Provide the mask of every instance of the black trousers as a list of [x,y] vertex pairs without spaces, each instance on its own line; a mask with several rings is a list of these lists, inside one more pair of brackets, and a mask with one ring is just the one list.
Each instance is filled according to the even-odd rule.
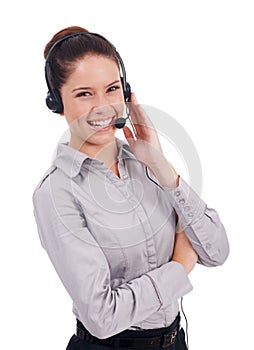
[[[178,315],[175,321],[169,327],[153,329],[149,330],[138,331],[132,330],[126,330],[113,336],[123,338],[135,338],[140,337],[145,338],[154,337],[165,334],[171,330],[172,326],[178,325],[179,331],[176,338],[174,343],[163,349],[161,346],[156,347],[138,348],[132,348],[130,349],[145,350],[187,350],[187,346],[185,340],[185,334],[183,328],[180,327],[180,315]],[[128,350],[128,348],[122,347],[114,347],[107,345],[100,344],[90,343],[86,340],[81,339],[74,334],[70,339],[68,344],[66,350],[85,350],[83,349],[92,350],[107,350],[111,349],[120,350]],[[81,322],[77,320],[78,324]]]

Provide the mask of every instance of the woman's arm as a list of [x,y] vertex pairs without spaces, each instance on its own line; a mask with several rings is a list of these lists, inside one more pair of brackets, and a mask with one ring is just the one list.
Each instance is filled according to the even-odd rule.
[[187,274],[189,274],[195,266],[197,262],[198,258],[198,254],[195,251],[190,243],[190,242],[184,231],[175,234],[175,240],[174,249],[173,253],[172,260],[181,263],[184,267],[185,269]]
[[42,246],[44,247],[54,267],[67,291],[71,297],[81,316],[80,320],[93,336],[100,338],[107,338],[128,328],[132,325],[144,320],[161,308],[166,307],[179,298],[189,292],[192,288],[185,270],[181,264],[175,261],[171,261],[121,285],[115,289],[111,289],[111,277],[108,263],[103,251],[87,227],[84,215],[74,197],[66,188],[52,191],[50,176],[44,180],[40,187],[35,190],[33,197],[34,213]]
[[228,257],[229,251],[229,245],[225,229],[216,210],[208,207],[204,201],[199,196],[176,172],[171,164],[165,159],[154,165],[151,169],[156,178],[164,189],[164,191],[176,212],[178,217],[178,232],[184,231],[188,238],[192,246],[198,254],[198,262],[206,266],[215,266],[222,265]]
[[191,244],[199,256],[198,261],[202,264],[208,266],[215,266],[223,264],[227,258],[229,253],[229,245],[224,227],[220,220],[218,213],[213,208],[208,208],[204,202],[177,173],[174,168],[164,155],[157,132],[148,116],[141,106],[138,104],[134,94],[132,92],[131,99],[131,115],[136,131],[136,140],[130,129],[126,125],[123,129],[126,138],[135,157],[150,169],[163,188],[166,195],[168,195],[168,199],[177,213],[183,230],[186,234]]

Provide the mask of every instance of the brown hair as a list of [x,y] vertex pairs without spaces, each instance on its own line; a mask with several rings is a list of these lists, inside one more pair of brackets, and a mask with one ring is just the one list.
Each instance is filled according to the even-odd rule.
[[[47,75],[51,86],[55,89],[59,90],[75,69],[75,63],[86,55],[91,53],[93,54],[105,56],[112,59],[119,66],[118,58],[114,46],[104,38],[94,35],[84,28],[77,26],[71,26],[73,27],[68,27],[61,30],[55,34],[45,47],[44,52],[44,56],[47,61]],[[75,35],[64,40],[55,46],[52,51],[50,51],[54,44],[59,40],[71,34],[81,33],[82,32],[87,33],[87,35]],[[48,57],[49,51],[50,55]]]

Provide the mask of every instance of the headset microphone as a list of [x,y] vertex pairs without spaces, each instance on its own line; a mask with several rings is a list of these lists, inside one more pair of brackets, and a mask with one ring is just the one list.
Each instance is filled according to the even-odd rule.
[[119,129],[123,128],[125,126],[126,122],[126,120],[128,117],[127,118],[121,117],[119,118],[117,118],[114,123],[115,127]]
[[125,117],[121,117],[117,118],[114,122],[115,127],[119,129],[123,128],[125,125],[128,118],[129,120],[129,121],[132,127],[132,131],[135,136],[136,140],[137,139],[137,135],[136,130],[130,117],[130,106],[128,103],[127,110],[127,116]]

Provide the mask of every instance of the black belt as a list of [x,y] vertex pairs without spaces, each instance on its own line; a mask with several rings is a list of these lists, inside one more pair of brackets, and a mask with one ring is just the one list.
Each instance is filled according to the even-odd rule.
[[[165,328],[165,333],[157,336],[144,338],[145,337],[135,338],[133,337],[131,338],[127,336],[125,337],[121,337],[117,336],[122,333],[120,333],[111,337],[104,339],[100,339],[95,337],[88,332],[80,321],[77,318],[77,325],[76,334],[79,338],[88,342],[113,347],[139,348],[146,347],[159,347],[166,348],[170,346],[175,342],[177,335],[179,331],[179,315],[176,320],[169,327]],[[143,331],[132,331],[135,332],[139,332],[142,334]]]

